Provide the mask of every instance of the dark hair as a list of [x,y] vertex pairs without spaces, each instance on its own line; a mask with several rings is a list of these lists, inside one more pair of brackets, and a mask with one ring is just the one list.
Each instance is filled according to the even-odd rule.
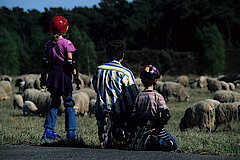
[[109,42],[106,47],[106,51],[107,55],[110,60],[120,60],[122,58],[126,48],[126,46],[124,42],[120,40],[116,40]]
[[156,84],[155,80],[149,79],[141,79],[142,82],[144,87],[146,88],[152,85],[155,86]]

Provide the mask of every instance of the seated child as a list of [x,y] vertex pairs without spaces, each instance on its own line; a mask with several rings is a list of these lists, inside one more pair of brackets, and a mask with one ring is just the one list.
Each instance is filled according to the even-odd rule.
[[143,150],[168,150],[168,151],[177,149],[177,144],[175,140],[170,133],[166,131],[164,127],[167,123],[170,118],[169,108],[167,106],[163,96],[156,91],[154,91],[154,86],[156,85],[157,79],[161,76],[157,68],[151,65],[147,65],[142,67],[140,71],[140,78],[144,86],[144,91],[140,92],[137,97],[136,100],[133,112],[133,118],[136,123],[136,131],[133,140],[130,145],[130,149]]

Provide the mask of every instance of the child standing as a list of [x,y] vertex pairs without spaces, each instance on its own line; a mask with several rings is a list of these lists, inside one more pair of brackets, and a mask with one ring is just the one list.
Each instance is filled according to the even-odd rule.
[[162,95],[155,91],[154,90],[154,86],[156,85],[157,79],[159,79],[161,75],[157,68],[151,65],[146,65],[141,68],[140,73],[140,78],[145,88],[142,92],[138,94],[135,104],[133,112],[133,118],[134,118],[138,128],[136,133],[133,142],[130,147],[134,149],[157,150],[173,150],[177,148],[177,144],[174,138],[166,131],[164,127],[167,123],[170,118],[169,108],[168,108]]
[[[74,62],[72,58],[72,54],[75,50],[74,46],[70,41],[65,38],[68,27],[68,23],[67,19],[61,16],[56,16],[52,18],[50,26],[53,34],[53,38],[46,43],[45,48],[45,53],[43,59],[43,67],[44,71],[41,75],[40,82],[41,87],[46,86],[51,94],[52,101],[45,120],[44,126],[45,130],[43,136],[43,140],[53,140],[60,137],[54,130],[56,123],[57,117],[57,113],[61,103],[61,97],[63,97],[65,110],[65,127],[67,134],[67,139],[76,139],[76,135],[75,133],[76,127],[76,123],[75,112],[73,106],[74,106],[74,102],[72,98],[72,76],[73,74],[75,84],[76,83],[78,87],[80,83]],[[46,78],[46,74],[48,74],[48,78]]]

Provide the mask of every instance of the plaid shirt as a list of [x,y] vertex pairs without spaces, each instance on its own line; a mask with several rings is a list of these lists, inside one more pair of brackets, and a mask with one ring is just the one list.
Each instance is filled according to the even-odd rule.
[[128,107],[133,107],[138,91],[135,83],[135,79],[131,71],[120,64],[120,62],[116,61],[111,61],[111,62],[98,66],[98,70],[94,76],[92,81],[93,83],[94,88],[97,93],[98,97],[97,98],[97,102],[98,106],[106,111],[112,111],[118,114],[122,113],[131,108],[126,108]]
[[139,93],[136,99],[135,105],[134,107],[134,111],[133,111],[137,119],[142,120],[156,119],[160,116],[159,109],[168,109],[168,108],[164,99],[162,95],[157,92],[153,91],[144,91],[140,93]]

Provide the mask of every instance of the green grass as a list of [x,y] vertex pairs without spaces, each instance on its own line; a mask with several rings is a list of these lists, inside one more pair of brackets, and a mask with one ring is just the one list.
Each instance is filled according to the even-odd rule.
[[[240,122],[236,122],[232,123],[233,131],[224,131],[225,127],[224,125],[219,127],[217,131],[213,133],[200,132],[197,127],[190,129],[185,132],[181,132],[178,126],[181,119],[187,107],[198,101],[214,97],[207,89],[193,89],[187,88],[189,92],[191,97],[189,102],[179,102],[171,97],[168,105],[171,110],[171,114],[172,116],[169,122],[165,127],[176,139],[179,145],[180,146],[176,152],[187,153],[210,154],[215,155],[240,156]],[[0,144],[39,145],[44,145],[44,143],[41,139],[43,132],[43,125],[45,118],[37,116],[30,116],[26,117],[22,116],[22,111],[20,110],[13,109],[12,102],[12,98],[4,101],[0,101]],[[99,146],[99,143],[97,133],[97,127],[95,117],[77,117],[77,129],[76,133],[83,141],[84,147],[88,147],[95,148]],[[56,128],[56,132],[62,136],[62,140],[59,140],[64,142],[66,134],[64,130],[65,128],[64,115],[58,117]],[[66,143],[61,143],[63,146]],[[56,145],[61,145],[59,143]]]

